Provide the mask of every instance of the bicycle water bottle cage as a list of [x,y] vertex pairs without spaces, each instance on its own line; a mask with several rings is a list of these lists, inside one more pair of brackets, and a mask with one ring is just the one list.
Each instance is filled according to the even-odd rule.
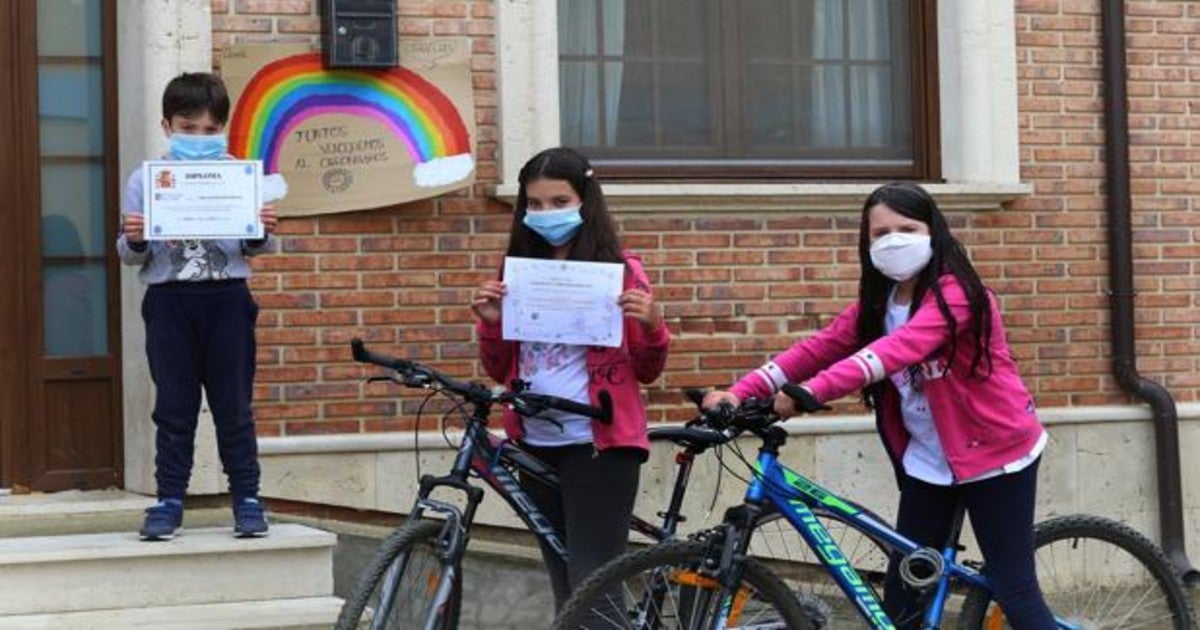
[[915,589],[924,589],[938,582],[944,571],[944,560],[941,554],[933,548],[925,547],[913,551],[902,558],[899,565],[899,573],[905,584]]

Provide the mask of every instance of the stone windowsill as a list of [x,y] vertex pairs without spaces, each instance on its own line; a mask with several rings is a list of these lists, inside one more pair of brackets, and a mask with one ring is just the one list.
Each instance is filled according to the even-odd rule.
[[[612,210],[619,213],[656,212],[684,212],[697,214],[736,211],[835,211],[858,210],[869,193],[877,187],[878,183],[642,183],[604,183],[604,194]],[[1030,194],[1033,187],[1024,183],[948,183],[924,185],[943,210],[995,210],[1005,203]],[[513,184],[496,185],[494,196],[510,204],[515,201],[517,186]]]

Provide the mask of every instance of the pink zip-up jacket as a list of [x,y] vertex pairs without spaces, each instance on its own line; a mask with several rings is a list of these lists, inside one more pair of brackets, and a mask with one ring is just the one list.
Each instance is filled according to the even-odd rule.
[[911,438],[902,421],[899,392],[886,376],[918,364],[925,377],[924,390],[939,438],[955,480],[966,479],[1002,467],[1030,454],[1043,431],[1033,401],[1023,383],[1006,342],[1005,333],[996,301],[988,292],[993,328],[990,344],[993,371],[988,375],[983,363],[975,376],[968,376],[974,352],[968,299],[953,274],[944,274],[939,281],[944,298],[957,323],[957,349],[952,364],[946,365],[951,332],[931,290],[926,294],[905,325],[860,349],[856,343],[857,302],[840,313],[832,323],[811,337],[799,342],[741,380],[730,389],[738,398],[771,396],[786,382],[804,383],[819,401],[832,401],[880,381],[885,381],[882,398],[876,410],[877,428],[896,469]]
[[[612,399],[613,415],[611,424],[592,421],[593,443],[597,450],[619,447],[632,447],[648,451],[647,420],[640,384],[653,382],[661,373],[666,363],[670,334],[664,322],[657,329],[648,335],[637,320],[626,317],[624,321],[622,346],[618,348],[591,346],[586,353],[590,405],[599,406],[599,391],[607,390]],[[502,340],[502,323],[489,324],[479,320],[476,326],[480,343],[480,358],[485,370],[493,379],[507,387],[518,374],[519,342]],[[637,255],[627,251],[623,253],[626,270],[623,290],[636,289],[651,292],[650,284]],[[524,433],[521,416],[506,408],[503,417],[504,428],[509,439],[520,439]]]

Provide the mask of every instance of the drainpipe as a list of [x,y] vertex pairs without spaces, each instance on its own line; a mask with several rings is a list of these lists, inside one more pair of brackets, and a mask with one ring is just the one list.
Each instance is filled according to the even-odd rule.
[[1124,0],[1102,0],[1103,93],[1105,104],[1105,139],[1108,230],[1113,371],[1122,388],[1151,406],[1154,421],[1161,542],[1162,548],[1176,572],[1188,586],[1200,585],[1200,574],[1188,560],[1185,543],[1181,483],[1178,419],[1175,401],[1165,387],[1138,375],[1134,335],[1134,298],[1128,120],[1126,84],[1126,61],[1124,15]]

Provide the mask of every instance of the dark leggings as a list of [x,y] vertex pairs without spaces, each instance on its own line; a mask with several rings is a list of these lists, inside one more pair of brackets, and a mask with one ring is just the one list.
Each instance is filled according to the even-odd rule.
[[525,447],[557,472],[560,486],[554,490],[531,479],[521,478],[522,486],[555,528],[563,535],[570,557],[570,564],[563,563],[555,553],[542,544],[542,554],[549,572],[557,611],[569,597],[572,590],[596,569],[625,550],[634,501],[637,493],[640,467],[644,457],[642,450],[627,448],[607,449],[596,454],[591,444],[557,447]]
[[[1033,513],[1039,460],[1020,471],[958,486],[937,486],[904,475],[901,480],[901,493],[897,521],[897,530],[919,544],[941,550],[950,532],[954,511],[960,499],[964,504],[985,562],[985,572],[994,589],[993,596],[1002,608],[1011,626],[1017,630],[1053,630],[1056,626],[1039,588],[1035,572],[1033,538]],[[885,609],[899,628],[920,628],[921,604],[914,593],[903,584],[898,575],[896,558],[889,565],[885,585]]]

